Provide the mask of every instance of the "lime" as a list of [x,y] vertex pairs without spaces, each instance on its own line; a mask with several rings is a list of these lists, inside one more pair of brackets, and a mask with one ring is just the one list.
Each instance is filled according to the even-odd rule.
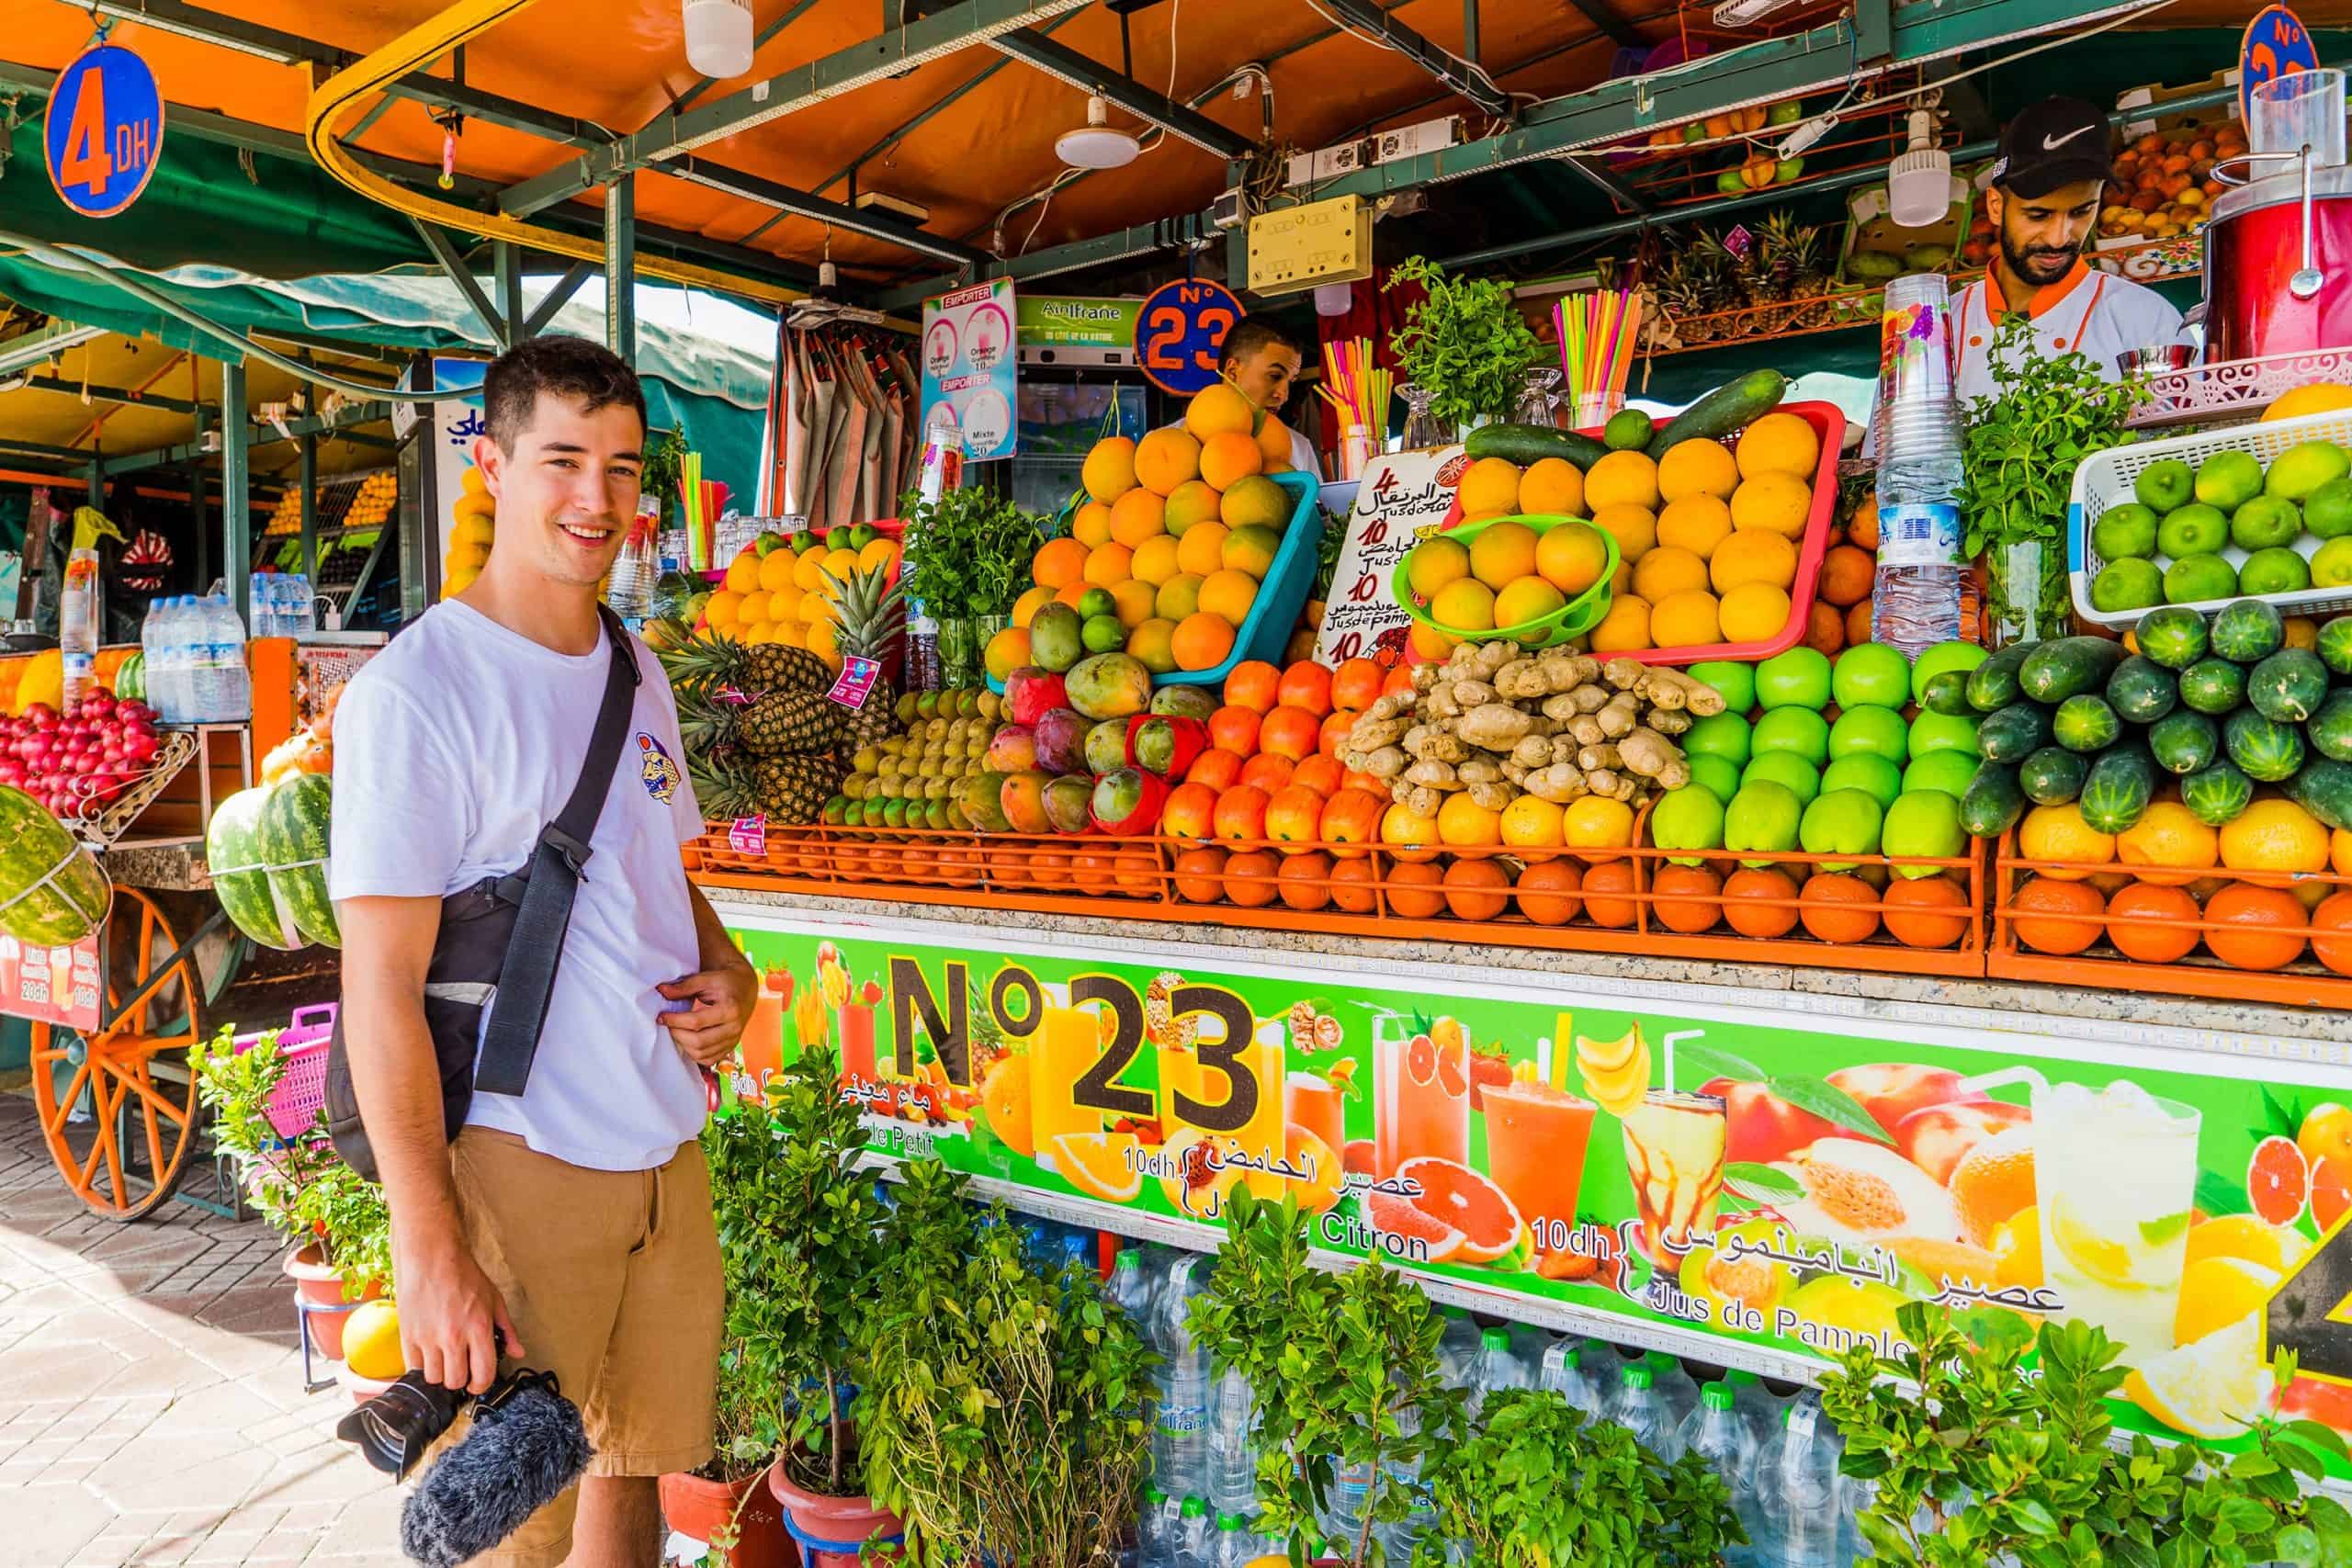
[[2154,554],[2159,514],[2151,507],[2135,502],[2111,507],[2100,514],[2092,530],[2092,546],[2102,560],[2112,561],[2126,558],[2145,557]]
[[2178,458],[2166,458],[2152,464],[2138,476],[2134,484],[2134,493],[2138,501],[2160,513],[2168,513],[2191,500],[2193,493],[2193,478],[2188,466]]
[[[1883,810],[1876,798],[1859,789],[1826,790],[1805,807],[1800,825],[1800,841],[1807,854],[1875,854],[1880,847]],[[1823,862],[1820,870],[1832,873],[1852,870],[1854,863]]]
[[1081,626],[1081,642],[1090,653],[1105,653],[1117,651],[1124,648],[1127,635],[1125,627],[1114,615],[1105,614],[1087,616]]
[[1754,726],[1752,744],[1756,755],[1778,751],[1791,753],[1817,769],[1828,757],[1830,725],[1812,707],[1785,707],[1768,711]]
[[2264,491],[2265,478],[2261,464],[2252,454],[2241,451],[2222,451],[2208,457],[2197,468],[2194,479],[2194,491],[2197,501],[2229,513]]
[[1603,445],[1611,450],[1636,450],[1646,446],[1654,435],[1654,425],[1650,414],[1637,409],[1625,409],[1611,417],[1603,428]]
[[[2261,595],[2301,591],[2311,585],[2311,570],[2301,556],[2293,550],[2280,546],[2254,551],[2238,570],[2238,591],[2247,595]],[[2248,510],[2265,497],[2247,503]]]
[[2219,551],[2229,540],[2228,519],[2217,507],[2199,502],[2174,509],[2162,518],[2157,536],[2159,553],[2174,559]]
[[1100,616],[1115,615],[1117,606],[1114,595],[1106,587],[1093,586],[1082,591],[1075,608],[1081,620],[1091,620]]
[[1869,704],[1887,708],[1901,708],[1911,694],[1911,668],[1902,650],[1888,645],[1865,642],[1845,649],[1837,659],[1832,674],[1832,699],[1842,709]]
[[1904,773],[1887,759],[1873,752],[1857,751],[1832,761],[1820,774],[1820,787],[1825,793],[1856,789],[1871,796],[1883,810],[1892,805],[1904,789]]
[[838,525],[829,528],[824,534],[824,541],[829,549],[851,547],[851,529],[846,525]]
[[2237,547],[2250,552],[2292,543],[2303,530],[2302,517],[2297,503],[2280,497],[2267,494],[2251,498],[2230,519],[2230,537]]
[[1963,795],[1977,771],[1978,759],[1967,751],[1946,749],[1916,757],[1901,776],[1901,790],[1905,794],[1928,791],[1939,791],[1958,798]]
[[1935,675],[1950,671],[1967,672],[1973,671],[1989,657],[1987,650],[1978,643],[1954,640],[1934,645],[1921,651],[1913,663],[1911,674],[1911,696],[1914,703],[1924,703],[1927,682]]
[[2112,613],[2155,606],[2164,603],[2164,573],[2149,559],[2127,557],[2109,561],[2093,579],[2090,591],[2094,610]]
[[2352,475],[2352,457],[2334,442],[2317,440],[2302,443],[2286,451],[2272,462],[2264,479],[2264,493],[2299,503],[2327,483]]
[[2229,599],[2238,592],[2237,575],[2227,560],[2218,554],[2201,553],[2177,558],[2164,575],[2164,595],[2167,604],[2190,604]]
[[1794,705],[1816,710],[1827,705],[1831,693],[1831,666],[1827,656],[1810,647],[1798,646],[1764,661],[1756,668],[1755,682],[1758,699],[1767,711]]
[[1778,784],[1794,794],[1801,802],[1808,803],[1817,795],[1821,787],[1821,774],[1799,754],[1786,751],[1776,751],[1758,755],[1744,770],[1741,778],[1742,788],[1760,781]]
[[1827,741],[1828,756],[1834,760],[1862,753],[1880,756],[1899,767],[1908,757],[1907,728],[1899,712],[1894,708],[1865,704],[1845,708],[1830,729]]
[[2312,492],[2302,503],[2303,523],[2309,532],[2326,540],[2352,534],[2352,476],[2329,481]]

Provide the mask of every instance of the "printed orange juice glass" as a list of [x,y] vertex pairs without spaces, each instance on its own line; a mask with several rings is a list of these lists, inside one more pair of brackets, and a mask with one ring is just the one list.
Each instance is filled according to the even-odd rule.
[[1714,1233],[1723,1179],[1727,1139],[1727,1102],[1722,1096],[1649,1090],[1622,1122],[1626,1162],[1642,1224],[1642,1247],[1661,1269],[1677,1269],[1693,1236]]
[[1598,1107],[1592,1102],[1541,1081],[1517,1081],[1485,1089],[1487,1173],[1510,1199],[1532,1234],[1539,1252],[1563,1247],[1576,1225],[1576,1211],[1591,1126]]
[[876,1007],[866,1003],[843,1001],[839,1010],[840,1057],[842,1072],[855,1082],[871,1085],[879,1081],[880,1076],[876,1049]]
[[781,1071],[783,1025],[786,1009],[783,996],[763,985],[742,1033],[738,1049],[743,1073],[755,1090],[763,1089],[769,1077]]
[[1193,1050],[1171,1044],[1161,1044],[1155,1047],[1159,1084],[1159,1116],[1164,1131],[1171,1135],[1178,1128],[1190,1125],[1178,1111],[1179,1094],[1195,1102],[1205,1101],[1204,1073]]
[[1333,1160],[1343,1160],[1345,1152],[1344,1102],[1342,1088],[1326,1077],[1310,1072],[1292,1071],[1284,1077],[1283,1101],[1284,1118],[1312,1134],[1325,1145]]
[[1031,1122],[1036,1164],[1047,1169],[1056,1168],[1056,1140],[1062,1135],[1100,1132],[1102,1114],[1078,1106],[1075,1097],[1076,1084],[1102,1054],[1100,1026],[1094,1010],[1047,1005],[1041,1026],[1030,1042]]
[[1466,1072],[1460,1066],[1450,1067],[1429,1035],[1414,1032],[1407,1020],[1388,1016],[1374,1022],[1375,1116],[1375,1176],[1385,1180],[1408,1160],[1430,1156],[1466,1165],[1468,1140],[1469,1097]]

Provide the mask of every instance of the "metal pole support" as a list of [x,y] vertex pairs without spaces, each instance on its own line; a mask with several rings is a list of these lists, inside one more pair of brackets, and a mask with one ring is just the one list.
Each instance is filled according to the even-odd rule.
[[241,621],[250,626],[250,576],[253,552],[249,477],[246,375],[243,362],[222,363],[222,468],[224,556],[223,571],[228,593]]
[[636,230],[633,175],[625,172],[605,188],[605,217],[607,345],[626,362],[634,367],[637,323],[634,297]]

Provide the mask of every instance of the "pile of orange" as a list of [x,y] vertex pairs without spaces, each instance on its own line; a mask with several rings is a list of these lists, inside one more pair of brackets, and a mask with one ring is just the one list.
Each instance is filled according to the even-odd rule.
[[[1731,445],[1702,438],[1679,442],[1657,461],[1639,450],[1611,451],[1581,473],[1557,458],[1521,470],[1499,459],[1484,459],[1466,469],[1456,491],[1465,523],[1521,513],[1582,516],[1615,538],[1620,558],[1609,613],[1589,636],[1596,653],[1714,646],[1770,639],[1788,625],[1802,545],[1811,516],[1821,446],[1815,429],[1796,413],[1776,411],[1757,420]],[[1491,626],[1515,624],[1509,612],[1540,606],[1554,590],[1572,597],[1581,579],[1571,562],[1554,571],[1532,556],[1532,536],[1494,549],[1495,572],[1455,559],[1460,545],[1425,573],[1418,560],[1437,540],[1417,547],[1408,570],[1415,592],[1430,597],[1432,618],[1455,627],[1476,628],[1481,588],[1491,589]],[[1445,649],[1424,629],[1413,644],[1419,657],[1442,657]],[[1522,566],[1522,571],[1502,586],[1492,580],[1503,568]],[[1458,602],[1441,604],[1434,596],[1451,587]],[[1840,570],[1839,590],[1849,588],[1850,570]],[[1854,600],[1869,592],[1867,572]]]
[[706,599],[700,626],[717,637],[748,643],[770,642],[808,649],[832,663],[839,663],[834,630],[839,586],[854,570],[889,567],[899,557],[899,542],[868,530],[862,544],[831,546],[813,541],[797,551],[773,536],[764,536],[765,547],[747,546],[729,562],[719,587]]
[[1068,535],[1045,543],[1033,559],[1034,586],[1014,605],[1012,625],[1024,629],[1039,607],[1057,599],[1073,605],[1091,587],[1107,590],[1128,633],[1125,650],[1157,673],[1213,669],[1227,660],[1275,558],[1294,511],[1289,495],[1268,476],[1289,468],[1289,432],[1229,384],[1219,382],[1193,397],[1182,424],[1149,433],[1138,441],[1122,435],[1103,439],[1089,452],[1080,473],[1085,495]]

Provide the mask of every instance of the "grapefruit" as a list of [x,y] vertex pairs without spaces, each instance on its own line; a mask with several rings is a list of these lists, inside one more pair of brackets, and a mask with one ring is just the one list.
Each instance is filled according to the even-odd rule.
[[358,1376],[378,1382],[393,1382],[409,1371],[400,1337],[396,1310],[391,1301],[379,1299],[366,1302],[351,1313],[343,1334],[345,1362]]
[[1525,1225],[1508,1195],[1484,1175],[1456,1162],[1434,1156],[1408,1159],[1398,1167],[1393,1186],[1419,1188],[1414,1197],[1376,1190],[1366,1194],[1367,1216],[1374,1230],[1426,1243],[1429,1262],[1484,1264],[1506,1256],[1526,1240]]

